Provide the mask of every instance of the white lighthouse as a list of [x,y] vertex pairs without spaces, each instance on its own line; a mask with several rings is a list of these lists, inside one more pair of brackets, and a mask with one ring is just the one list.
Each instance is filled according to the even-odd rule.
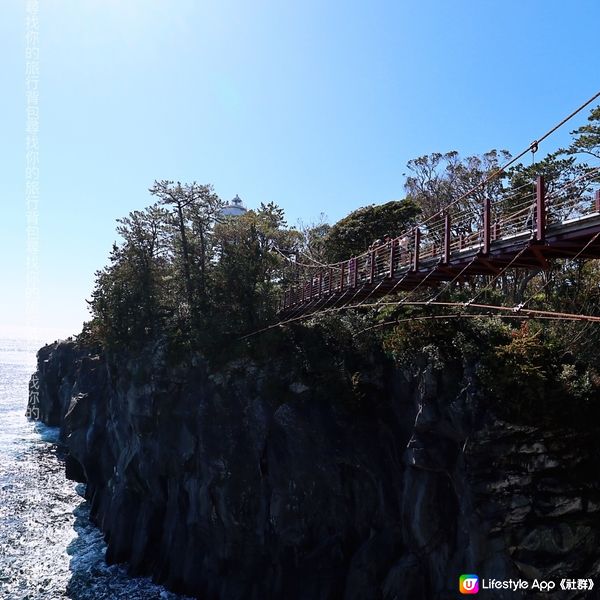
[[221,216],[240,216],[247,212],[246,208],[237,194],[229,203],[224,205],[220,212]]

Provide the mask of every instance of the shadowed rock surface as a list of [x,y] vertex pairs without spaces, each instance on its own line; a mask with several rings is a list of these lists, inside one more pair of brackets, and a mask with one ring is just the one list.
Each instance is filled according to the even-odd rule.
[[[149,574],[172,589],[210,600],[275,599],[416,600],[456,598],[459,574],[476,573],[485,578],[523,578],[600,577],[600,487],[598,481],[599,448],[597,432],[548,431],[498,420],[487,405],[472,364],[445,369],[417,356],[411,369],[401,370],[371,356],[355,374],[331,357],[292,360],[285,353],[274,351],[271,360],[235,360],[213,372],[199,356],[186,367],[171,367],[158,345],[137,356],[106,357],[66,341],[39,350],[40,410],[45,423],[58,424],[69,451],[67,476],[86,483],[92,516],[108,541],[107,561],[129,563],[132,574]],[[557,598],[595,598],[597,590],[551,596]],[[493,598],[536,597],[530,594],[497,591]]]

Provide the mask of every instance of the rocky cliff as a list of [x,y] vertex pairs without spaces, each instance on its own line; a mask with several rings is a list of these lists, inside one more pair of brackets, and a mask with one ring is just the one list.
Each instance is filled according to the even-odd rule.
[[[337,359],[334,353],[311,355],[300,346],[273,348],[271,358],[238,358],[212,370],[200,356],[183,366],[172,366],[159,345],[140,353],[106,357],[70,341],[43,347],[38,356],[41,416],[47,423],[58,424],[69,453],[67,476],[85,482],[93,517],[108,541],[107,561],[128,563],[133,574],[149,574],[169,587],[207,600],[276,599],[414,600],[457,598],[458,575],[465,572],[491,578],[600,577],[600,490],[597,471],[600,451],[596,432],[549,431],[496,419],[478,382],[473,365],[446,367],[419,355],[409,369],[395,367],[375,356],[365,360],[359,369]],[[528,594],[496,591],[492,598],[533,597]],[[571,592],[554,598],[594,598],[589,592]]]

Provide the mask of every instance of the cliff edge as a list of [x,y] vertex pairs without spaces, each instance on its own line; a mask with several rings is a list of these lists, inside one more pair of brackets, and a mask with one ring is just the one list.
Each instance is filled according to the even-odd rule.
[[[132,574],[147,574],[176,591],[214,600],[281,599],[416,600],[456,598],[459,574],[476,573],[482,578],[600,578],[600,488],[597,475],[600,453],[597,431],[543,429],[498,418],[487,400],[473,364],[440,365],[423,354],[415,357],[410,367],[399,367],[377,356],[365,356],[359,366],[342,360],[326,347],[311,353],[299,340],[273,348],[270,357],[233,359],[214,369],[200,355],[174,366],[159,344],[134,355],[107,355],[70,340],[43,347],[38,353],[39,404],[42,421],[59,427],[68,451],[67,476],[85,483],[92,516],[108,542],[107,561],[128,563]],[[498,591],[493,598],[533,597],[523,592]],[[560,597],[593,598],[576,591]]]

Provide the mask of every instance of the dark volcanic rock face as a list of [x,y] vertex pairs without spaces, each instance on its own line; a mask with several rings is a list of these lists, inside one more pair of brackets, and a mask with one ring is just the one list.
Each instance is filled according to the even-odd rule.
[[[596,466],[600,453],[593,435],[544,432],[499,421],[488,413],[475,377],[467,367],[452,373],[417,360],[411,373],[366,366],[358,385],[344,387],[350,376],[341,372],[338,382],[322,384],[321,373],[294,366],[284,356],[262,364],[250,361],[231,362],[217,373],[210,373],[202,359],[189,368],[168,368],[158,348],[138,358],[106,359],[67,342],[47,347],[39,352],[40,406],[44,421],[59,425],[70,452],[68,476],[86,482],[93,517],[108,539],[108,561],[128,561],[133,573],[147,573],[176,590],[215,600],[260,599],[456,599],[459,574],[473,573],[492,578],[600,577],[600,496]],[[513,592],[496,592],[494,598],[520,597]]]

